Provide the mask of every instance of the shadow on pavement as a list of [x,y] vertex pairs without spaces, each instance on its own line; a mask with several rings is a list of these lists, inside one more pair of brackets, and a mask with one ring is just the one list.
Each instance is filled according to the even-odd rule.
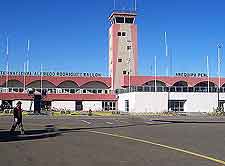
[[86,130],[101,129],[108,129],[117,128],[121,128],[132,127],[139,126],[143,125],[141,126],[157,125],[162,125],[171,124],[173,123],[163,123],[151,124],[141,123],[137,123],[135,124],[122,125],[108,126],[103,126],[89,127],[73,128],[65,129],[61,129],[57,130],[63,133],[66,133],[79,131]]
[[11,135],[9,131],[0,131],[0,142],[9,142],[18,141],[31,140],[42,139],[51,137],[55,137],[59,135],[60,135],[60,133],[56,131],[54,125],[47,125],[45,129],[39,130],[26,130],[24,134],[25,135],[21,135],[19,131],[16,131],[12,134]]
[[201,124],[199,123],[203,124],[207,124],[211,123],[218,124],[225,124],[225,121],[193,121],[185,120],[187,121],[183,120],[152,120],[155,122],[161,122],[176,123],[196,123],[196,124],[198,123]]
[[[102,126],[90,127],[72,128],[61,128],[57,129],[54,125],[47,125],[46,124],[45,129],[39,130],[25,130],[25,134],[21,136],[19,131],[17,131],[13,134],[9,134],[11,133],[8,131],[0,131],[0,142],[11,142],[20,141],[31,140],[44,139],[46,138],[59,136],[63,134],[63,133],[67,133],[76,132],[84,130],[100,129],[115,128],[122,128],[136,126],[141,125],[145,125],[146,127],[146,124],[142,123],[138,123],[134,124],[123,125],[109,126]],[[149,124],[152,125],[162,125],[166,123],[160,123],[158,124]]]

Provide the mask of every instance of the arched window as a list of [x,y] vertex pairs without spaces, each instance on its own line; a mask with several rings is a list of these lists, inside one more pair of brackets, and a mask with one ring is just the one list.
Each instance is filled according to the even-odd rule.
[[[8,82],[7,86],[10,87],[17,88],[21,88],[25,85],[23,83],[17,80],[8,80]],[[4,88],[6,85],[6,83],[4,83],[3,86]]]
[[108,89],[109,88],[104,82],[96,81],[92,81],[88,82],[82,85],[81,88],[85,88],[100,89]]
[[67,88],[74,89],[72,88],[76,89],[74,88],[79,88],[78,84],[73,81],[65,81],[61,83],[56,87],[61,88]]
[[[166,87],[166,83],[162,82],[163,81],[156,80],[156,86],[159,87]],[[154,87],[155,85],[155,81],[153,80],[151,81],[149,81],[142,85],[146,86],[149,86]]]
[[179,81],[175,83],[174,82],[173,86],[180,87],[187,87],[188,85],[189,84],[185,81]]
[[[41,86],[41,81],[39,80],[35,80],[37,81],[34,81],[28,84],[27,87],[28,88],[40,88]],[[42,88],[56,88],[56,86],[52,83],[48,81],[44,80],[42,82]]]
[[197,83],[194,87],[194,91],[197,92],[209,92],[207,91],[212,92],[217,92],[217,85],[215,83],[211,82],[209,82],[209,90],[208,87],[208,81],[204,81]]
[[[198,83],[193,87],[207,87],[208,85],[208,81],[203,81]],[[209,82],[209,86],[212,87],[217,87],[217,85],[215,83],[211,82]]]

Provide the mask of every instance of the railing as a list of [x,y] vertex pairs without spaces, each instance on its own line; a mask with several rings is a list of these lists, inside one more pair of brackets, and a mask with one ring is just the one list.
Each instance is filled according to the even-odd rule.
[[194,87],[176,86],[169,87],[161,86],[156,86],[158,87],[150,86],[132,86],[132,87],[124,89],[118,89],[115,91],[117,95],[118,94],[122,93],[137,92],[203,92],[207,93],[207,92],[211,93],[215,93],[219,91],[221,93],[225,93],[225,87],[218,88],[216,87],[209,87],[209,90],[208,87]]
[[[221,93],[225,93],[225,87],[218,88],[216,87],[209,87],[209,89],[208,91],[208,87],[195,87],[175,86],[169,87],[161,86],[157,86],[156,88],[153,86],[132,86],[132,87],[124,89],[119,89],[115,90],[115,91],[116,94],[132,92],[203,92],[208,93],[206,92],[215,93],[219,91]],[[43,90],[46,90],[48,94],[113,94],[114,92],[113,90],[108,89],[88,88],[83,89],[75,88],[43,88]],[[25,89],[20,87],[10,87],[8,88],[0,87],[0,93],[27,93],[28,88]],[[41,92],[41,88],[32,88],[37,92]]]
[[[112,90],[108,89],[101,89],[87,88],[83,89],[69,88],[42,88],[42,90],[46,90],[48,94],[112,94],[113,92]],[[20,87],[12,87],[6,88],[0,87],[0,93],[27,93],[28,88],[25,89]],[[33,90],[37,92],[41,92],[41,88],[33,88]]]

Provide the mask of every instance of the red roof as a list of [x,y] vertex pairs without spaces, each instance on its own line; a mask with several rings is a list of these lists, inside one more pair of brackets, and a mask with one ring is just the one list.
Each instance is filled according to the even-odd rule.
[[[43,76],[42,78],[43,82],[45,80],[57,86],[66,81],[72,81],[76,83],[79,87],[87,83],[95,81],[103,83],[109,87],[110,89],[111,85],[111,78],[109,77],[69,77],[51,76]],[[39,76],[27,76],[26,79],[26,85],[27,85],[35,81],[37,81],[41,79],[41,77]],[[24,81],[24,76],[9,76],[8,79],[11,80],[16,80],[21,82],[22,84]],[[6,78],[6,76],[2,76],[0,80],[0,85],[1,85],[5,84]]]
[[[182,81],[187,82],[187,85],[191,87],[197,85],[198,83],[208,81],[208,77],[175,77],[157,76],[156,79],[157,80],[162,82],[164,83],[168,86],[172,86],[177,82]],[[131,76],[130,79],[131,85],[136,86],[142,86],[146,83],[155,80],[155,77],[153,76]],[[124,76],[121,81],[121,86],[123,87],[127,87],[129,84],[129,78],[128,76]],[[218,86],[219,82],[219,79],[214,77],[215,78],[210,78],[209,80],[217,86]],[[225,85],[225,78],[221,78],[221,86]]]

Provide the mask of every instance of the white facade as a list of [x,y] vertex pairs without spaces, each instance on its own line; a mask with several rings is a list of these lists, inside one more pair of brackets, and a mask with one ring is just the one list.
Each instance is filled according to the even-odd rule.
[[86,111],[88,111],[90,109],[93,111],[101,111],[102,109],[102,101],[84,101],[82,102],[83,106],[83,110]]
[[23,109],[21,110],[30,111],[34,111],[34,102],[30,100],[16,100],[12,102],[12,106],[15,107],[18,101],[21,101],[22,103],[21,108]]
[[52,109],[56,108],[57,109],[62,110],[60,109],[65,109],[73,111],[77,110],[76,109],[76,101],[52,101]]
[[170,92],[169,99],[172,100],[186,100],[184,106],[184,111],[187,112],[212,112],[218,105],[218,93],[195,93],[197,92],[182,93]]
[[[136,112],[134,113],[143,112],[166,112],[168,111],[168,107],[169,101],[183,101],[184,103],[184,112],[211,112],[218,107],[218,93],[209,93],[183,92],[185,93],[179,92],[169,92],[171,93],[165,92],[132,92],[130,93],[119,94],[118,105],[119,112],[120,111],[127,111],[125,103],[127,102],[126,100],[130,101],[129,102],[129,112]],[[220,100],[225,100],[225,94],[220,94]]]
[[125,106],[125,100],[128,100],[129,102],[129,112],[166,112],[168,109],[168,93],[164,93],[158,92],[154,93],[138,92],[133,92],[131,93],[120,94],[119,96],[118,103],[118,109],[123,112],[126,111]]

